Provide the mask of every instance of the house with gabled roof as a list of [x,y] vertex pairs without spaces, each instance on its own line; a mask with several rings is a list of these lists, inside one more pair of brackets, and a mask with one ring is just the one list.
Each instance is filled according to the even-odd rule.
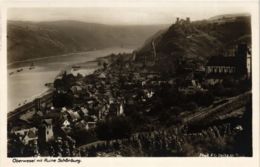
[[36,144],[37,146],[38,134],[38,129],[34,127],[30,128],[23,129],[17,130],[16,129],[13,133],[18,136],[21,142],[26,145],[32,144]]

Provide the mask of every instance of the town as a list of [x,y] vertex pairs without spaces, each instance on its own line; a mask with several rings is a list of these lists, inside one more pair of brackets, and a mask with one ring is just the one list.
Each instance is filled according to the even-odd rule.
[[[252,75],[251,48],[247,43],[240,43],[233,45],[231,49],[221,52],[216,56],[210,57],[206,64],[198,63],[195,59],[180,57],[176,57],[174,70],[170,71],[160,70],[164,67],[156,67],[162,56],[157,51],[156,41],[151,41],[152,49],[150,55],[142,55],[136,51],[129,53],[112,54],[102,58],[98,59],[99,68],[92,74],[85,76],[79,73],[73,74],[68,71],[63,71],[55,80],[51,89],[42,96],[27,104],[18,108],[8,115],[8,157],[27,157],[36,156],[67,157],[124,156],[197,156],[201,154],[230,154],[237,156],[250,154],[250,150],[239,150],[239,139],[250,133],[250,119],[252,113],[251,80]],[[177,19],[175,26],[186,26],[190,23],[190,19]]]

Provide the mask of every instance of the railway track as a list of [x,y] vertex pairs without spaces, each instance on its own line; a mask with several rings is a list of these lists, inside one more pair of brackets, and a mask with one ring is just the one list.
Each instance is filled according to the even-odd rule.
[[215,114],[228,113],[234,110],[244,106],[250,99],[252,95],[250,90],[247,92],[246,92],[237,96],[225,99],[226,100],[227,100],[226,102],[220,105],[215,106],[215,107],[212,105],[200,111],[198,111],[189,115],[184,116],[183,121],[184,124],[189,124],[189,123],[202,120]]

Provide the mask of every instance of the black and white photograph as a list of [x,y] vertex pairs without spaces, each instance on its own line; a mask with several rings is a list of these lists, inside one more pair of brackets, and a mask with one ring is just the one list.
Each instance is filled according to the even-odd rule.
[[7,158],[28,157],[188,157],[253,157],[253,127],[252,82],[253,74],[252,15],[249,9],[234,5],[216,5],[211,8],[200,5],[181,8],[177,6],[153,7],[22,7],[11,7],[6,10],[7,76]]

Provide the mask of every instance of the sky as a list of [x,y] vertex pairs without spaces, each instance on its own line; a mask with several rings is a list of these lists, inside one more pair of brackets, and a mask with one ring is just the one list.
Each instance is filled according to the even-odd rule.
[[170,24],[174,22],[177,17],[184,18],[189,17],[193,20],[197,20],[206,19],[214,16],[223,14],[240,13],[249,13],[250,10],[245,3],[231,3],[220,2],[216,3],[172,3],[169,5],[164,5],[160,4],[156,5],[150,5],[152,4],[137,6],[139,5],[133,5],[130,7],[122,6],[124,7],[119,6],[115,7],[111,5],[107,7],[66,7],[42,7],[30,8],[26,7],[14,8],[8,8],[8,20],[35,21],[45,21],[68,20],[75,20],[87,22],[96,23],[115,25],[138,25],[161,24]]

